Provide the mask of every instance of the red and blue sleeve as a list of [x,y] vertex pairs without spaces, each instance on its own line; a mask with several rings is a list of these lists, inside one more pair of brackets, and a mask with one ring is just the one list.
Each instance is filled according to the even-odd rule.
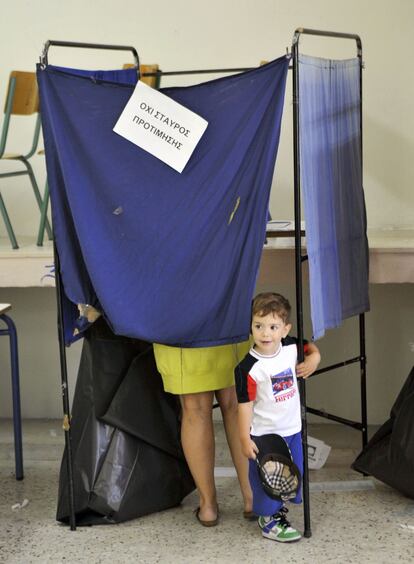
[[245,403],[253,401],[256,399],[256,382],[250,371],[256,360],[248,355],[235,369],[235,380],[237,397],[239,403]]

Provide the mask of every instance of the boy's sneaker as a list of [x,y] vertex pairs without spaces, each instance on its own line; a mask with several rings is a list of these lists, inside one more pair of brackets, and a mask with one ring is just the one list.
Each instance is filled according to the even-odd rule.
[[292,528],[286,516],[288,509],[283,506],[278,513],[271,517],[264,517],[260,516],[258,519],[258,524],[262,531],[262,536],[266,538],[280,542],[294,542],[300,540],[301,534],[296,529]]

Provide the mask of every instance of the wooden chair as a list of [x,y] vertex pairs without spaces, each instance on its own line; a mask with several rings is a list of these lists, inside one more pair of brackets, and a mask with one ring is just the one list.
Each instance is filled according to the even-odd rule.
[[[159,69],[159,65],[155,64],[149,65],[142,64],[140,67],[140,80],[149,86],[154,87],[152,88],[158,89],[160,86],[161,75],[151,76],[142,76],[146,73],[156,73]],[[130,64],[124,64],[123,69],[132,68],[136,65]]]
[[[23,175],[28,175],[30,180],[37,204],[41,210],[42,204],[42,200],[33,170],[29,160],[35,153],[38,144],[41,126],[39,112],[39,102],[36,75],[32,72],[12,71],[10,75],[9,83],[5,106],[3,126],[1,134],[0,145],[0,159],[10,161],[18,161],[24,166],[24,170],[16,170],[0,174],[0,178],[5,178]],[[5,153],[9,133],[12,115],[31,116],[37,114],[34,124],[34,130],[31,147],[28,153]],[[0,210],[13,248],[17,249],[18,245],[8,213],[3,199],[0,192]],[[49,236],[51,239],[52,231],[49,222],[46,220],[46,228]]]

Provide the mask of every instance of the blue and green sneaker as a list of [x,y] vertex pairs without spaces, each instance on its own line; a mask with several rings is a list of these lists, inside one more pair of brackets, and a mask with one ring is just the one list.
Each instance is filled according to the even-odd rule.
[[270,517],[265,517],[259,516],[258,521],[259,527],[261,528],[263,537],[280,542],[294,542],[300,540],[301,534],[296,529],[292,528],[286,517],[288,510],[286,507],[282,507],[278,513]]

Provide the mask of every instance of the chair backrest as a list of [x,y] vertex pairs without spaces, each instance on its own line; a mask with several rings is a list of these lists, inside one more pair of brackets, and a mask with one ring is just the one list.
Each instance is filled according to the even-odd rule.
[[27,160],[35,153],[39,138],[41,125],[40,121],[39,106],[39,99],[36,75],[34,72],[19,71],[12,71],[10,75],[5,105],[3,125],[0,138],[0,158],[3,158],[6,147],[9,129],[11,115],[30,115],[37,114],[35,122],[31,150],[24,156]]
[[39,111],[39,99],[36,75],[34,72],[17,71],[12,71],[10,74],[9,83],[4,112],[7,113],[10,95],[12,97],[10,113],[14,115],[30,115]]
[[[160,76],[142,76],[143,74],[148,73],[156,73],[159,69],[159,65],[155,64],[150,65],[142,64],[140,67],[140,76],[141,74],[140,80],[146,84],[154,88],[158,89],[160,84]],[[123,69],[132,68],[136,65],[130,63],[123,65]]]

